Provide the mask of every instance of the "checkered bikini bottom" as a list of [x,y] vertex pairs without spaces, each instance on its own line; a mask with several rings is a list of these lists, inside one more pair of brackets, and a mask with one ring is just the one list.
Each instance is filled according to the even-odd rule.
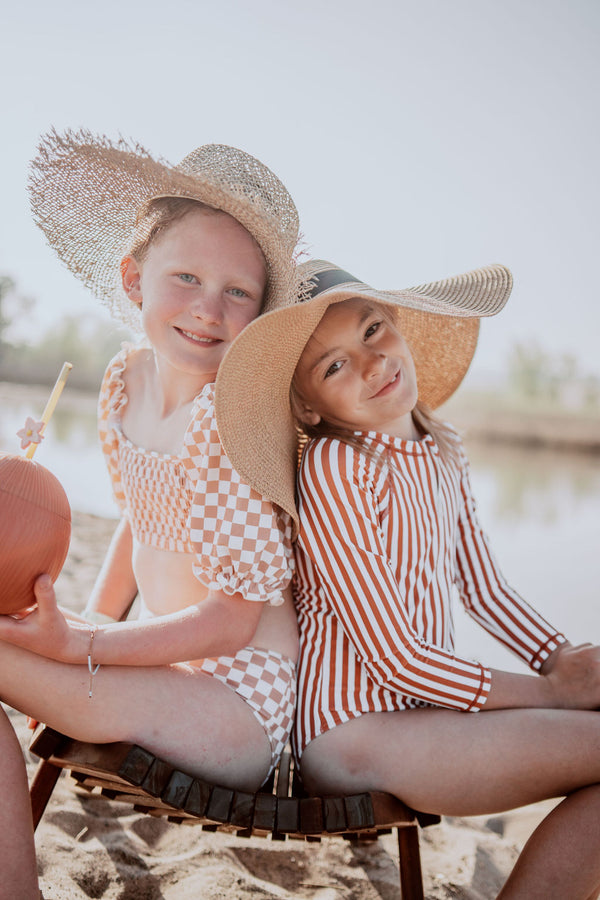
[[294,719],[296,700],[296,668],[291,659],[273,651],[245,647],[234,656],[203,660],[200,670],[220,680],[248,703],[254,715],[265,731],[271,747],[271,765],[267,778],[276,766],[289,739]]

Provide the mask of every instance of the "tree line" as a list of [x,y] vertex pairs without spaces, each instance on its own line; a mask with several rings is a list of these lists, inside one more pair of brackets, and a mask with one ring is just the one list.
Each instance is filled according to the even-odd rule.
[[[15,325],[34,313],[35,301],[21,295],[12,278],[0,275],[0,380],[29,384],[53,384],[64,361],[70,361],[74,366],[68,382],[73,386],[86,390],[97,390],[107,363],[118,350],[122,341],[132,339],[132,334],[124,327],[109,323],[93,314],[66,315],[60,318],[52,329],[43,334],[35,341],[11,338]],[[529,402],[596,410],[600,405],[600,380],[597,376],[582,374],[573,355],[550,355],[534,343],[516,343],[507,359],[506,391]]]
[[124,327],[109,323],[92,313],[61,316],[52,327],[35,338],[20,338],[15,336],[35,314],[35,301],[22,295],[11,277],[0,274],[0,380],[26,384],[53,385],[64,361],[72,362],[73,369],[69,377],[69,384],[82,390],[98,390],[107,363],[118,350],[123,340],[132,340],[132,334]]

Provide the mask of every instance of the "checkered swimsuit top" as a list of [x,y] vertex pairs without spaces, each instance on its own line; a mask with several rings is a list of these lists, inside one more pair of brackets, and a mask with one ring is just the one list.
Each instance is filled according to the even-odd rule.
[[300,650],[295,748],[298,755],[314,737],[365,712],[398,710],[433,705],[467,711],[481,709],[490,689],[490,673],[485,665],[454,655],[453,596],[457,594],[468,614],[535,670],[565,638],[522,600],[501,575],[478,521],[469,481],[468,464],[458,436],[454,436],[458,461],[446,463],[430,435],[417,443],[370,432],[364,439],[380,455],[380,465],[348,445],[332,439],[313,440],[304,451],[298,485],[301,529],[297,543],[294,594],[300,629]]
[[193,554],[193,572],[203,585],[230,594],[238,592],[245,598],[277,605],[283,602],[282,592],[292,578],[293,562],[290,518],[247,485],[231,464],[220,443],[214,415],[214,385],[207,385],[196,398],[180,455],[175,456],[149,451],[132,444],[124,435],[121,426],[121,413],[127,401],[123,379],[128,360],[133,354],[152,352],[145,348],[125,345],[106,370],[99,396],[99,433],[116,501],[122,513],[128,517],[134,537],[139,542],[159,549]]

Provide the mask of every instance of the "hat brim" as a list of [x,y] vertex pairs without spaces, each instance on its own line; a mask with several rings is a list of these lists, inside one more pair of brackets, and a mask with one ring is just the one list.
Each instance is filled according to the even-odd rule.
[[[512,285],[511,273],[503,266],[493,266],[451,279],[397,292],[378,291],[359,282],[337,286],[304,302],[268,313],[251,322],[234,341],[220,365],[216,382],[215,407],[220,440],[233,465],[254,488],[291,515],[297,532],[298,518],[295,502],[298,436],[290,405],[290,385],[298,362],[305,346],[330,305],[359,296],[391,307],[397,314],[400,330],[410,346],[416,369],[419,399],[434,410],[451,396],[463,380],[474,355],[479,331],[480,316],[498,313],[508,298]],[[455,297],[458,281],[463,287]]]
[[[264,309],[272,308],[280,302],[290,302],[298,283],[292,257],[297,238],[298,225],[296,209],[284,186],[268,168],[243,151],[221,145],[206,145],[191,154],[204,150],[213,155],[206,162],[206,175],[199,169],[192,174],[184,171],[185,159],[178,167],[153,156],[140,145],[121,140],[114,142],[86,131],[61,133],[52,132],[41,141],[38,155],[31,163],[29,181],[30,198],[34,219],[62,261],[121,320],[138,330],[140,325],[139,309],[124,295],[119,275],[119,263],[130,247],[138,213],[150,200],[161,197],[183,197],[197,200],[232,216],[244,226],[261,248],[267,267],[267,286]],[[227,176],[237,166],[238,183]]]

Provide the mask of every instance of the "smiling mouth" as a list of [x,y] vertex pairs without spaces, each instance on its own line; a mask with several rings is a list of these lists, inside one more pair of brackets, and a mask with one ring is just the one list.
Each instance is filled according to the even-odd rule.
[[400,377],[400,370],[398,370],[395,375],[382,386],[373,396],[378,397],[384,394],[393,388],[393,387],[398,381]]
[[193,342],[199,344],[210,345],[221,342],[219,338],[215,338],[206,336],[200,336],[196,334],[180,328],[175,329],[182,335]]

